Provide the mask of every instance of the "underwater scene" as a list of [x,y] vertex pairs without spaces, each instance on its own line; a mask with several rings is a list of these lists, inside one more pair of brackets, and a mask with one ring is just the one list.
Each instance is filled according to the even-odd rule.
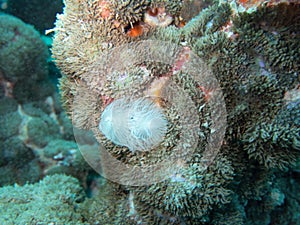
[[65,0],[0,0],[0,225],[300,225],[300,0]]

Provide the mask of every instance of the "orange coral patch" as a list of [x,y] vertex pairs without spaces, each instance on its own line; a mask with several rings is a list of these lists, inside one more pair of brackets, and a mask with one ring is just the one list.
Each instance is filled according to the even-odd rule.
[[186,22],[182,21],[180,21],[177,26],[179,28],[181,28],[185,26],[186,24]]
[[143,33],[143,26],[141,24],[137,24],[135,25],[131,28],[130,28],[126,34],[130,37],[133,37],[134,38],[142,35]]

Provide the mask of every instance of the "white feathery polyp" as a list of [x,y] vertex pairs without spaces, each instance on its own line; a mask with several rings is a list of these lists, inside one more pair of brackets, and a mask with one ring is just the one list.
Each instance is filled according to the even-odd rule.
[[168,123],[163,111],[150,100],[145,98],[140,98],[133,100],[126,98],[122,98],[113,101],[111,104],[106,107],[101,116],[99,127],[100,131],[110,140],[117,145],[128,147],[131,151],[144,151],[149,150],[158,145],[163,139],[167,131],[167,127]]

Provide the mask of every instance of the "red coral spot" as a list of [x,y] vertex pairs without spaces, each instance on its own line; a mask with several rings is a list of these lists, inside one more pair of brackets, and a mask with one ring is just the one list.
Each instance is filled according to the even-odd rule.
[[144,32],[143,27],[140,23],[135,24],[132,28],[131,28],[128,30],[126,34],[130,37],[134,37],[133,38],[141,36]]

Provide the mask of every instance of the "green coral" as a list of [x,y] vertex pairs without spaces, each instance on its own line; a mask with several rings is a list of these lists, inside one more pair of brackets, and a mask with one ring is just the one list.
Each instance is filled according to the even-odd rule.
[[18,134],[19,132],[19,127],[22,121],[21,116],[16,112],[10,112],[12,113],[7,113],[7,114],[0,117],[1,130],[0,131],[0,139],[3,140],[7,139]]
[[19,19],[10,15],[0,14],[0,56],[1,60],[0,65],[0,74],[2,81],[0,85],[6,90],[5,93],[6,96],[14,97],[19,102],[27,102],[44,98],[52,94],[55,90],[48,77],[48,72],[47,59],[49,54],[47,47],[42,40],[39,33],[31,26],[23,22]]
[[32,117],[28,122],[26,128],[28,137],[28,141],[34,143],[38,146],[40,147],[44,147],[51,139],[57,138],[60,136],[59,133],[59,127],[53,122],[55,121],[51,121],[51,118],[47,117],[41,118],[37,117]]
[[7,140],[0,141],[0,171],[1,175],[0,184],[1,186],[14,183],[16,182],[20,184],[23,184],[27,182],[36,182],[40,177],[41,171],[35,158],[34,152],[23,143],[16,135],[12,137],[5,139]]
[[9,113],[14,112],[17,110],[18,106],[17,102],[14,99],[10,98],[1,97],[0,100],[0,115],[3,116],[4,116]]
[[35,224],[66,224],[70,223],[75,224],[86,224],[82,222],[79,222],[83,220],[83,216],[75,210],[77,209],[78,203],[82,201],[84,196],[83,191],[77,179],[64,175],[55,175],[46,177],[38,183],[34,184],[27,184],[23,186],[5,186],[0,189],[0,207],[2,214],[0,220],[0,224],[26,224],[30,223]]
[[134,219],[130,221],[130,197],[124,194],[124,189],[118,185],[114,184],[103,178],[100,177],[95,179],[99,191],[93,195],[93,197],[85,200],[82,205],[81,209],[84,216],[87,220],[87,224],[108,224],[106,225],[120,224],[129,225],[134,224]]
[[49,166],[45,172],[48,175],[59,173],[62,173],[73,176],[79,179],[84,179],[84,177],[90,169],[89,165],[85,161],[80,152],[77,145],[74,141],[70,141],[62,139],[52,139],[47,145],[47,146],[43,148],[43,156],[46,157],[46,160],[53,159],[53,165]]
[[55,87],[51,81],[49,80],[47,76],[42,79],[40,79],[34,80],[36,79],[30,77],[25,79],[26,80],[21,80],[14,84],[13,91],[13,95],[16,100],[21,103],[27,103],[31,101],[37,101],[43,99],[44,99],[49,96],[53,95],[54,91],[55,91]]
[[183,32],[186,40],[190,41],[196,37],[203,37],[203,36],[211,34],[219,30],[221,26],[222,26],[227,23],[231,14],[231,9],[229,5],[227,4],[221,4],[220,6],[214,5],[211,6],[203,10],[196,16],[189,21],[183,28]]
[[246,131],[243,140],[245,149],[248,153],[251,158],[254,158],[264,165],[268,168],[276,168],[285,169],[296,162],[296,160],[300,155],[300,128],[299,123],[300,113],[300,106],[298,102],[292,102],[279,111],[278,115],[272,121],[255,124],[253,128]]
[[51,141],[50,141],[46,147],[44,149],[44,155],[51,158],[55,156],[60,153],[64,155],[67,155],[69,151],[73,149],[77,149],[77,145],[75,142],[71,141],[64,140],[60,139],[55,139]]
[[32,150],[27,147],[16,137],[12,137],[8,139],[7,139],[2,143],[0,145],[0,149],[2,149],[1,155],[4,159],[5,162],[6,160],[6,164],[14,164],[19,166],[28,162],[34,159],[34,154]]
[[174,175],[164,182],[154,184],[148,187],[142,187],[134,189],[133,192],[137,201],[142,205],[152,206],[163,213],[173,215],[185,220],[200,218],[207,216],[212,208],[217,205],[221,205],[230,202],[230,197],[231,191],[226,187],[233,178],[234,174],[233,169],[228,160],[220,156],[217,156],[216,162],[205,171],[197,162],[191,163],[189,167]]
[[31,82],[47,78],[47,64],[46,60],[48,56],[48,51],[46,46],[40,38],[39,32],[35,31],[33,27],[24,23],[19,19],[10,15],[0,14],[0,33],[2,34],[0,38],[0,56],[1,60],[0,65],[1,70],[6,78],[10,81],[16,82],[22,80],[30,78]]
[[[20,159],[16,161],[11,161],[7,164],[0,167],[1,178],[0,183],[1,186],[14,184],[17,183],[21,185],[28,183],[32,183],[36,182],[40,179],[42,172],[39,163],[37,159],[30,160],[26,159],[22,160],[23,159]],[[22,154],[27,156],[28,155],[33,155],[32,151],[29,149],[27,149],[27,154],[26,153],[22,153]],[[18,147],[20,146],[15,146]]]
[[[255,13],[241,13],[232,17],[231,33],[229,38],[222,32],[218,31],[211,33],[206,31],[206,25],[210,14],[213,7],[203,11],[205,14],[200,14],[195,22],[190,21],[191,25],[187,24],[187,31],[191,32],[197,37],[190,40],[193,49],[211,65],[221,84],[225,98],[228,115],[228,121],[227,138],[236,141],[236,139],[243,140],[247,143],[245,147],[250,156],[269,167],[284,168],[290,165],[295,160],[295,145],[290,142],[297,142],[297,128],[286,123],[277,124],[276,119],[278,113],[284,105],[284,93],[295,85],[298,79],[299,63],[299,34],[299,25],[296,21],[296,14],[300,11],[297,5],[280,4],[272,7],[261,6]],[[225,20],[219,24],[219,30],[223,29],[226,25]],[[279,143],[286,144],[287,138],[290,143],[283,148]],[[294,150],[284,150],[290,147]]]
[[280,4],[277,6],[265,7],[261,7],[254,13],[249,14],[247,13],[243,13],[234,20],[235,27],[233,31],[238,33],[241,39],[244,39],[244,48],[248,49],[252,49],[252,53],[260,56],[265,62],[266,69],[269,69],[278,73],[277,75],[280,83],[285,85],[289,85],[293,78],[293,71],[299,71],[300,45],[298,41],[300,25],[297,16],[300,12],[300,7],[296,4]]

